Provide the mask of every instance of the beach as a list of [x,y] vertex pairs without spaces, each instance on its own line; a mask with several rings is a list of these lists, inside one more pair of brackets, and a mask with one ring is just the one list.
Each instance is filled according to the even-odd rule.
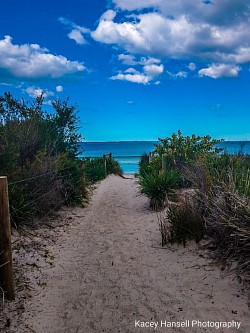
[[[169,244],[162,248],[157,213],[149,209],[148,199],[140,193],[137,181],[132,174],[123,178],[111,175],[98,184],[87,207],[64,208],[57,219],[61,225],[66,220],[67,226],[44,229],[40,234],[48,234],[48,240],[40,248],[50,254],[52,265],[43,265],[39,260],[39,271],[24,269],[31,291],[26,299],[22,293],[23,310],[18,313],[14,306],[20,301],[19,296],[6,313],[11,319],[10,328],[2,327],[1,332],[72,333],[91,333],[108,332],[112,333],[151,332],[237,332],[246,333],[250,331],[248,301],[246,293],[234,274],[230,274],[217,265],[210,257],[208,252],[204,252],[197,244],[190,242],[186,247]],[[23,261],[30,263],[31,252],[22,253]],[[21,260],[20,252],[13,250],[15,261]]]

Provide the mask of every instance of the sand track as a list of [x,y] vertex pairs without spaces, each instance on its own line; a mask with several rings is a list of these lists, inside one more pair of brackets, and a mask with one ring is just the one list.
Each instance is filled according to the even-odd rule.
[[[232,276],[222,276],[219,268],[211,264],[210,260],[204,258],[195,246],[191,245],[186,248],[174,246],[169,249],[160,249],[160,236],[156,214],[148,209],[147,199],[139,193],[138,185],[134,179],[124,179],[115,176],[111,176],[99,184],[88,207],[84,209],[75,208],[66,213],[71,215],[76,223],[62,234],[51,250],[55,256],[55,266],[47,271],[47,286],[27,303],[24,317],[26,325],[38,333],[91,333],[108,332],[113,333],[156,332],[250,332],[249,315],[246,299],[237,280],[232,281]],[[242,321],[240,329],[209,329],[195,327],[183,328],[143,328],[135,327],[135,321],[182,321],[189,319],[208,321]]]

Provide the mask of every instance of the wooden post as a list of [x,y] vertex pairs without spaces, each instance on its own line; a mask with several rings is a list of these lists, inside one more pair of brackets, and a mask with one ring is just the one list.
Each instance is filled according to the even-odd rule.
[[153,159],[154,155],[154,152],[150,152],[149,155],[149,163],[151,163]]
[[104,162],[105,174],[105,178],[107,175],[107,164],[106,155],[103,155]]
[[12,265],[12,260],[11,237],[11,231],[9,209],[8,186],[7,181],[7,177],[0,177],[0,283],[6,295],[9,300],[14,300],[15,298],[14,285],[14,281]]
[[87,198],[88,194],[86,184],[85,168],[84,161],[82,161],[82,196],[83,200]]

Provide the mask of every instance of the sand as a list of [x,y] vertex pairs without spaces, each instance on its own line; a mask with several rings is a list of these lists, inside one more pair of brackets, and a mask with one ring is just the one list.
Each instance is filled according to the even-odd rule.
[[[175,245],[160,248],[161,237],[156,213],[149,209],[147,198],[140,194],[137,182],[132,176],[127,179],[112,175],[98,185],[87,208],[69,208],[62,211],[61,220],[68,220],[68,226],[49,231],[48,242],[42,247],[51,260],[49,265],[40,266],[39,271],[26,271],[31,289],[30,298],[22,298],[23,309],[16,314],[12,308],[10,328],[3,328],[0,332],[74,333],[95,333],[108,332],[112,333],[155,332],[239,332],[250,333],[250,322],[247,296],[242,286],[234,275],[221,270],[196,244],[191,243],[185,248]],[[231,325],[235,327],[226,327],[217,329],[218,322],[222,325]]]

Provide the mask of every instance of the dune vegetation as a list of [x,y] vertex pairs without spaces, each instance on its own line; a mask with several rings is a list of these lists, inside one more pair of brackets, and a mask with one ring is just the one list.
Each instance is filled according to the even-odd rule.
[[68,98],[64,101],[56,100],[52,103],[52,108],[48,108],[44,103],[44,99],[42,95],[38,97],[31,103],[21,99],[16,99],[9,93],[5,93],[0,99],[0,176],[8,176],[10,211],[12,225],[17,226],[22,223],[34,226],[35,222],[55,211],[63,205],[71,205],[80,204],[87,201],[88,197],[87,185],[104,178],[110,173],[122,174],[119,164],[111,158],[107,159],[105,171],[103,159],[86,160],[80,158],[82,152],[80,143],[83,139],[79,131],[78,109],[76,105],[71,105]]
[[159,139],[160,144],[156,145],[153,159],[146,154],[141,157],[139,172],[139,180],[141,191],[149,197],[150,205],[154,210],[161,210],[166,209],[159,219],[160,229],[162,237],[162,245],[175,242],[185,245],[188,240],[193,239],[198,242],[205,237],[210,238],[209,247],[214,250],[217,256],[228,264],[236,260],[238,264],[238,271],[250,279],[250,156],[237,154],[233,155],[227,154],[221,149],[215,148],[219,141],[207,136],[202,137],[194,135],[186,137],[179,131],[166,139]]

